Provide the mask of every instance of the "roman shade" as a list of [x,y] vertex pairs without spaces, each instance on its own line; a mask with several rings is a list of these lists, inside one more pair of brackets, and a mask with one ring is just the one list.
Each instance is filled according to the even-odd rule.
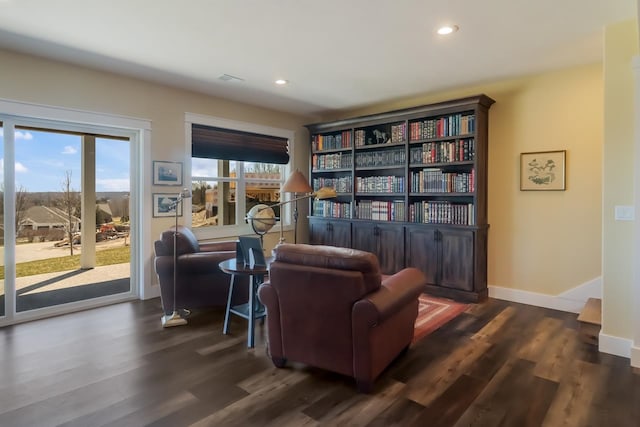
[[289,163],[288,140],[284,138],[201,125],[192,124],[192,157],[256,162],[280,164],[285,164]]

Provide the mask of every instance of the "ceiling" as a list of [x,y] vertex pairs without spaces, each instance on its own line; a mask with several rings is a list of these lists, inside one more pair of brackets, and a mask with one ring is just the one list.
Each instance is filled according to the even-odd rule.
[[[426,94],[460,86],[492,81],[558,68],[596,62],[602,60],[603,26],[636,17],[636,0],[290,0],[191,0],[182,2],[166,0],[0,0],[0,47],[124,74],[273,109],[308,115],[353,108],[417,94]],[[459,31],[447,37],[436,35],[435,28],[446,23],[458,25]],[[224,74],[240,77],[243,81],[223,81],[218,78]],[[289,80],[288,85],[276,86],[273,81],[279,78]]]

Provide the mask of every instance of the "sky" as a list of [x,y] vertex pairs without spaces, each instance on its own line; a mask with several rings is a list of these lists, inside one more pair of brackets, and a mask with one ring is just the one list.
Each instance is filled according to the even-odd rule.
[[[81,136],[49,132],[26,130],[15,130],[16,188],[22,187],[28,192],[62,191],[67,171],[71,171],[71,186],[74,191],[81,191]],[[129,177],[130,163],[129,142],[125,141],[96,138],[96,192],[130,191],[130,181]],[[0,127],[0,144],[2,148],[0,152],[0,181],[3,181],[4,163],[4,143],[3,134]]]

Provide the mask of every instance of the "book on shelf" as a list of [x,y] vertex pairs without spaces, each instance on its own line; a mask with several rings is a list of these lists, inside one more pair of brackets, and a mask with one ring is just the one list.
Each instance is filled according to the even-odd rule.
[[343,218],[350,219],[352,211],[352,204],[349,202],[336,202],[328,200],[314,200],[313,205],[313,212],[312,210],[314,216],[332,218]]
[[342,131],[341,133],[335,134],[325,134],[327,135],[320,134],[312,136],[312,147],[313,151],[318,151],[340,149],[346,149],[351,148],[352,144],[351,139],[351,131]]
[[438,168],[425,168],[418,171],[411,171],[410,176],[411,192],[416,193],[471,193],[475,191],[475,173],[473,168],[470,172],[444,172]]
[[385,201],[373,200],[360,200],[356,206],[356,216],[358,219],[382,221],[402,222],[405,221],[405,204],[404,200]]
[[321,170],[325,169],[327,170],[336,169],[348,169],[352,167],[353,163],[353,157],[352,153],[336,153],[332,154],[312,154],[312,166],[313,170]]
[[434,224],[468,225],[468,226],[475,225],[475,206],[471,203],[454,203],[447,201],[420,201],[409,204],[409,222],[415,223]]
[[403,166],[406,162],[406,155],[405,150],[401,148],[402,149],[396,149],[384,151],[374,151],[360,152],[356,153],[356,167],[367,167],[390,166]]
[[334,178],[324,177],[317,177],[313,178],[312,182],[312,186],[315,191],[323,187],[330,187],[335,189],[339,193],[348,193],[352,192],[353,188],[353,181],[351,176],[345,176],[343,177]]
[[361,193],[399,193],[405,191],[405,180],[404,176],[370,176],[366,177],[356,177],[356,192]]
[[429,118],[421,121],[411,122],[409,131],[410,137],[410,141],[416,141],[424,139],[439,138],[451,136],[471,134],[475,132],[475,115],[471,113],[461,113],[435,118]]

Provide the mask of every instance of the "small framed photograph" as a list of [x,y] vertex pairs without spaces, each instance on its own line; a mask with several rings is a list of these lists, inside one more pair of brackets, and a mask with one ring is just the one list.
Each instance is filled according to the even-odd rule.
[[[153,203],[153,217],[174,217],[176,214],[176,202],[180,194],[152,193]],[[178,216],[182,216],[182,207],[183,203],[177,204],[178,212]]]
[[520,164],[520,190],[525,191],[532,191],[549,190],[562,191],[566,189],[566,176],[565,172],[566,164],[566,150],[560,150],[556,151],[534,152],[521,153]]
[[182,186],[182,162],[153,161],[153,185],[163,185]]

